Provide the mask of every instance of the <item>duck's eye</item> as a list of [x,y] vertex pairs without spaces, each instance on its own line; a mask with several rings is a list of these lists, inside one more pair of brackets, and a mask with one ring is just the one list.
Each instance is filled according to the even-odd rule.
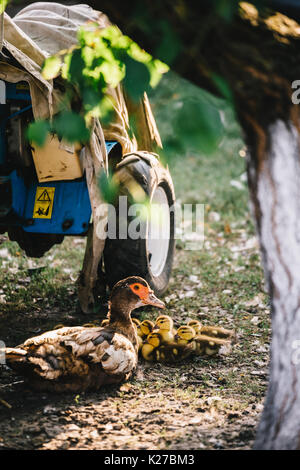
[[133,288],[134,290],[138,291],[140,289],[139,285],[134,285]]

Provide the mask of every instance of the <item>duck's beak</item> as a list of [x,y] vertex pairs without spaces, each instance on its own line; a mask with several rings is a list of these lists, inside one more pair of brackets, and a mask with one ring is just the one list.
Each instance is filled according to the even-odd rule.
[[154,306],[160,308],[164,309],[165,308],[165,304],[155,296],[153,292],[149,292],[148,296],[143,299],[142,302],[145,304]]

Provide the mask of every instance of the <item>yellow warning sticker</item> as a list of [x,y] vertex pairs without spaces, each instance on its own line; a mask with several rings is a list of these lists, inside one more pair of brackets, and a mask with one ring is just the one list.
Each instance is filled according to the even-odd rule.
[[37,187],[34,207],[33,214],[33,218],[51,219],[52,215],[53,205],[54,199],[55,187]]

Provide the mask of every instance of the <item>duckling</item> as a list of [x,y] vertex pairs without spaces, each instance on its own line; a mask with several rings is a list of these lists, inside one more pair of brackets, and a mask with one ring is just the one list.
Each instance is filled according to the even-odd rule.
[[135,323],[137,334],[139,346],[139,350],[141,350],[142,344],[143,346],[144,341],[148,335],[152,330],[154,325],[152,321],[148,320],[145,320],[141,322],[139,320],[135,319],[136,321]]
[[140,327],[140,321],[136,318],[132,318],[132,321],[137,333],[138,344],[139,350],[140,351],[143,344],[143,336]]
[[118,282],[112,289],[109,303],[108,324],[104,327],[63,327],[29,339],[16,348],[5,348],[6,360],[7,365],[28,380],[31,387],[41,391],[70,392],[82,392],[88,390],[97,390],[103,385],[122,382],[130,377],[136,368],[138,359],[138,343],[136,330],[131,319],[131,311],[147,304],[160,308],[164,308],[164,303],[157,299],[146,281],[138,276],[132,276]]
[[200,334],[202,326],[202,324],[197,320],[191,320],[186,324],[191,327],[195,330],[196,334]]
[[196,336],[196,332],[195,332],[194,328],[191,327],[187,325],[182,325],[177,331],[177,335],[176,333],[175,337],[177,344],[183,347],[181,351],[179,351],[181,355],[182,358],[185,358],[192,354],[196,349],[196,344],[194,340]]
[[194,329],[188,326],[184,325],[179,328],[174,338],[174,342],[165,343],[159,346],[156,352],[156,357],[158,362],[164,362],[175,363],[187,358],[194,352],[195,348],[195,344],[193,340],[196,335]]
[[186,325],[182,325],[184,326],[180,326],[175,337],[177,344],[184,345],[185,345],[189,344],[193,342],[195,337],[196,337],[196,333],[193,327]]
[[139,347],[139,351],[142,346],[144,341],[144,335],[142,334],[140,324],[135,324],[136,332],[137,332],[137,336]]
[[97,326],[96,323],[90,322],[83,324],[82,326],[86,328],[93,328]]
[[140,320],[136,318],[132,318],[132,321],[135,326],[140,325]]
[[165,315],[161,315],[156,318],[155,323],[156,324],[162,320],[160,319],[165,319],[171,322],[172,324],[172,331],[174,335],[175,335],[177,331],[175,327],[174,326],[174,322],[172,318],[168,315],[164,314]]
[[[193,320],[189,321],[187,326],[192,327],[195,333],[195,334],[193,338],[194,348],[196,355],[202,355],[205,350],[205,349],[200,341],[195,341],[196,334],[198,338],[198,336],[200,333],[202,328],[202,324],[197,320]],[[181,326],[178,331],[182,328]],[[188,331],[186,334],[188,335]]]
[[215,338],[228,339],[233,339],[235,335],[235,333],[233,330],[229,330],[222,327],[216,326],[202,326],[200,331],[199,334],[204,334],[202,335],[210,336]]
[[195,351],[196,355],[205,355],[212,356],[217,354],[222,346],[230,346],[231,341],[224,339],[218,338],[200,334],[201,335],[197,335],[194,339],[196,346]]
[[154,323],[150,320],[146,319],[140,323],[140,329],[144,339],[152,332],[154,327]]
[[157,362],[166,363],[174,363],[178,362],[178,350],[175,346],[177,345],[172,346],[169,344],[161,344],[155,351],[155,358]]
[[141,352],[142,355],[145,360],[153,362],[157,359],[155,352],[160,345],[161,343],[161,337],[159,333],[155,332],[151,332],[147,337],[142,347]]
[[59,329],[65,327],[65,325],[61,323],[56,325],[53,327],[53,330]]
[[170,316],[166,315],[160,315],[156,320],[154,328],[155,332],[157,330],[158,332],[161,336],[162,340],[162,344],[167,343],[173,343],[174,341],[174,335],[176,334],[176,330],[173,328],[174,322],[173,324],[173,320]]

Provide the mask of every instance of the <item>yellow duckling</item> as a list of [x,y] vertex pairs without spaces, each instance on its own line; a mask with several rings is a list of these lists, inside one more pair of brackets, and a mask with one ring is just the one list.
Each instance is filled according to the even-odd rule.
[[141,326],[140,323],[135,323],[134,321],[134,325],[136,329],[138,337],[139,337],[142,341],[144,336],[141,330]]
[[196,336],[196,333],[193,327],[187,325],[183,325],[177,330],[177,334],[175,336],[176,341],[178,345],[182,347],[182,348],[181,352],[179,349],[179,353],[180,353],[182,358],[186,358],[187,357],[196,350],[196,344],[194,340]]
[[64,327],[66,326],[62,324],[58,324],[54,326],[53,330],[59,329]]
[[139,352],[143,344],[143,335],[141,331],[140,325],[140,321],[136,318],[132,318],[132,320],[133,324],[136,329],[138,341],[139,350]]
[[144,339],[152,332],[154,327],[154,323],[150,320],[144,319],[140,324],[140,330],[142,335]]
[[141,323],[139,319],[135,318],[132,318],[132,322],[133,322],[135,326],[137,325],[141,325],[139,324]]
[[230,342],[229,340],[200,334],[196,336],[194,340],[196,344],[195,354],[200,355],[205,355],[212,356],[217,354],[222,346],[230,346]]
[[174,322],[173,324],[173,319],[167,315],[160,315],[156,320],[154,328],[161,336],[161,340],[162,344],[174,343],[174,335],[176,334],[176,330],[173,328]]
[[174,337],[175,341],[166,343],[161,345],[156,351],[156,357],[158,362],[167,362],[171,363],[178,362],[190,356],[194,352],[195,348],[194,337],[195,339],[196,334],[193,328],[185,325],[180,327]]
[[235,335],[235,333],[233,330],[229,330],[222,327],[216,326],[202,326],[200,331],[199,334],[204,334],[202,335],[210,336],[215,338],[228,339],[233,339]]
[[[191,320],[188,324],[187,326],[183,326],[179,328],[177,334],[180,333],[181,338],[180,339],[181,343],[182,343],[187,339],[188,341],[189,337],[193,340],[193,342],[194,352],[198,355],[202,355],[205,351],[205,346],[203,349],[203,344],[199,341],[195,341],[195,338],[199,336],[201,331],[202,326],[200,322],[196,320]],[[188,328],[192,328],[194,332],[195,333],[193,338],[189,332]]]
[[184,345],[186,345],[192,342],[196,336],[196,333],[193,327],[186,325],[182,325],[184,326],[180,326],[175,337],[177,344]]
[[202,323],[201,325],[200,321],[196,320],[192,320],[188,322],[187,325],[193,328],[196,334],[200,334],[201,333]]
[[145,360],[153,362],[157,359],[155,353],[158,347],[160,346],[161,342],[161,337],[159,333],[155,332],[151,332],[148,336],[141,349],[141,353],[143,357]]
[[132,320],[136,328],[138,340],[139,348],[140,351],[142,347],[146,338],[151,332],[154,326],[153,322],[149,320],[145,320],[141,322],[138,319],[134,318]]

